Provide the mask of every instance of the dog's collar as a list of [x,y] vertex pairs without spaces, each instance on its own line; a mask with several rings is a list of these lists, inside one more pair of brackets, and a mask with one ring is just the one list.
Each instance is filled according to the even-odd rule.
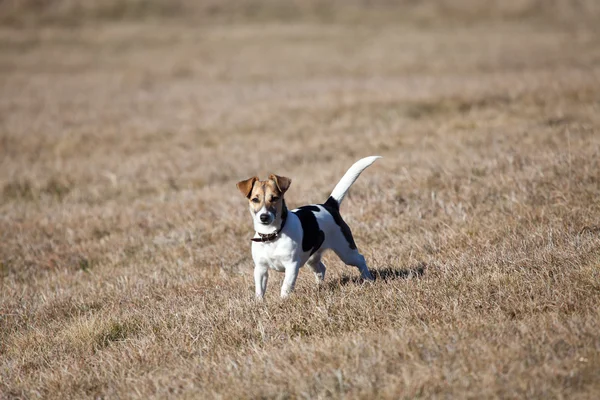
[[270,242],[276,240],[279,236],[280,233],[283,229],[287,220],[287,217],[288,211],[286,206],[284,202],[283,207],[283,209],[281,219],[281,226],[276,232],[268,234],[262,234],[258,232],[255,233],[257,233],[259,237],[257,238],[252,238],[251,241],[256,242]]

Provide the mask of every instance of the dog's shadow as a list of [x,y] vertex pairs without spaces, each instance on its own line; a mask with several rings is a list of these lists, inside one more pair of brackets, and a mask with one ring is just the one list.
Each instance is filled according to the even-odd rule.
[[[405,269],[384,268],[380,269],[369,269],[375,280],[375,283],[380,282],[387,282],[399,279],[404,279],[419,278],[424,275],[424,274],[427,269],[427,264],[423,261],[412,267]],[[343,275],[338,279],[334,280],[327,283],[327,289],[331,290],[340,286],[344,286],[350,284],[360,284],[364,282],[362,278],[358,276],[353,276]]]

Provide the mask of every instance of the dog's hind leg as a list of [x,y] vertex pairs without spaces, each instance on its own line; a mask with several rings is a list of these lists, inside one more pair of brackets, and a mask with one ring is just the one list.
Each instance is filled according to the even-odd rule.
[[310,257],[306,264],[313,272],[315,276],[317,284],[323,283],[325,277],[326,269],[325,265],[322,263],[321,258],[322,254],[321,252],[317,252]]
[[329,233],[328,242],[328,247],[332,249],[345,264],[355,266],[359,269],[361,276],[364,280],[373,281],[374,279],[369,271],[364,257],[358,251],[351,230],[339,213],[339,199],[337,203],[334,199],[330,198],[323,206],[329,213],[339,229],[334,229]]
[[369,281],[373,281],[374,279],[371,274],[368,268],[364,257],[356,248],[352,249],[347,244],[345,245],[337,246],[333,248],[334,251],[338,256],[345,264],[357,267],[359,270],[363,279]]

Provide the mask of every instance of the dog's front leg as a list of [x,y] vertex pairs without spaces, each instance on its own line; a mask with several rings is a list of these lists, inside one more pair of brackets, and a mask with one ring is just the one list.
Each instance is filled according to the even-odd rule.
[[268,266],[261,263],[256,263],[254,270],[255,290],[256,298],[261,299],[263,298],[266,290],[268,279]]
[[281,289],[281,298],[285,298],[289,296],[292,291],[293,291],[300,267],[300,263],[296,262],[290,262],[285,265],[285,275]]

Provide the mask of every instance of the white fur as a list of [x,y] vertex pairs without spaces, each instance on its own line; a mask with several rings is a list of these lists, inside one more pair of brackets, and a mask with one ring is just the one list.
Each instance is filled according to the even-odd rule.
[[[332,249],[341,259],[344,263],[357,267],[365,280],[373,280],[363,256],[355,249],[351,249],[339,226],[335,222],[333,217],[322,205],[315,205],[320,209],[315,214],[320,230],[324,232],[324,240],[321,246],[314,254],[310,255],[310,250],[305,252],[302,248],[303,230],[299,217],[292,211],[288,212],[287,220],[276,240],[269,242],[252,242],[252,255],[255,265],[254,273],[255,283],[255,291],[257,298],[262,298],[266,290],[269,269],[286,273],[281,290],[281,297],[287,297],[293,289],[300,268],[305,264],[312,270],[318,283],[322,282],[325,275],[325,266],[321,261],[321,256],[325,250]],[[374,156],[361,159],[350,168],[336,186],[331,195],[339,202],[343,199],[348,190],[363,170],[373,163],[379,156]],[[258,214],[253,218],[256,231],[260,233],[270,233],[276,230],[280,225],[280,215],[276,219],[269,230],[257,219]],[[258,234],[254,237],[259,238]]]
[[[280,216],[273,217],[273,213],[267,210],[268,209],[264,206],[257,212],[255,214],[251,206],[250,208],[250,212],[252,216],[254,228],[256,232],[263,234],[270,234],[276,232],[279,226],[281,221]],[[260,219],[260,215],[264,213],[269,214],[269,222],[266,224],[262,223]]]
[[350,187],[356,180],[360,175],[362,171],[372,164],[378,159],[382,156],[371,156],[359,160],[352,165],[344,175],[335,187],[332,192],[330,196],[337,200],[338,203],[341,204],[347,192]]

